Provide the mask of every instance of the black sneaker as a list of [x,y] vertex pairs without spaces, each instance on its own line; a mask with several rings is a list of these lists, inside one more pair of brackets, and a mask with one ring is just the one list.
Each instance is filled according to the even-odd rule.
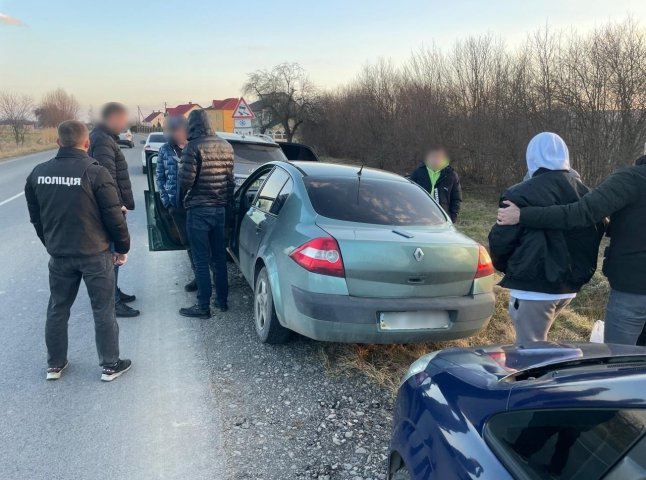
[[116,317],[135,317],[139,315],[141,311],[134,309],[122,302],[117,302],[115,306]]
[[228,311],[228,304],[224,303],[218,303],[217,305],[221,313],[222,311],[223,313]]
[[119,297],[119,301],[122,303],[128,303],[132,302],[136,300],[136,296],[134,295],[129,295],[123,292],[119,289],[117,289]]
[[196,304],[194,306],[187,308],[181,308],[179,311],[180,315],[187,317],[206,319],[211,318],[211,312],[209,307],[204,308]]
[[195,279],[192,280],[192,281],[185,285],[184,290],[187,292],[194,292],[198,290],[197,283]]
[[63,371],[64,370],[68,367],[69,363],[70,362],[66,362],[62,367],[51,367],[47,369],[47,374],[46,379],[49,380],[56,380],[60,379],[61,376]]
[[120,359],[116,364],[108,366],[104,366],[102,371],[101,380],[105,382],[109,382],[117,378],[127,371],[131,368],[132,364],[131,360],[127,359]]

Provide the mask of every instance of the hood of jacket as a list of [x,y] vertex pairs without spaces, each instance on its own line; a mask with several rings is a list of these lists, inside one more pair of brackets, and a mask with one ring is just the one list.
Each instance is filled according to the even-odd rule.
[[533,176],[536,171],[542,168],[549,170],[561,170],[570,171],[569,151],[567,146],[561,137],[554,133],[548,132],[543,132],[532,138],[528,145],[526,153],[526,158],[529,177]]
[[188,133],[188,141],[198,138],[208,136],[213,136],[215,135],[210,125],[207,113],[202,109],[198,109],[193,111],[189,114],[187,131]]

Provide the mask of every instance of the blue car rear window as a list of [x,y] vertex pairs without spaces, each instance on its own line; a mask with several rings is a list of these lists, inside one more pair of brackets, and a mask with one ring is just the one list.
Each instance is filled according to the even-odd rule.
[[303,179],[314,210],[320,215],[333,219],[360,223],[399,226],[431,226],[445,223],[446,219],[442,211],[419,186],[410,183],[384,180],[365,179],[338,177],[325,178],[308,176]]
[[485,437],[492,449],[506,466],[519,478],[538,479],[598,480],[604,477],[646,433],[646,409],[604,409],[582,408],[578,409],[552,409],[515,411],[496,414],[487,424]]

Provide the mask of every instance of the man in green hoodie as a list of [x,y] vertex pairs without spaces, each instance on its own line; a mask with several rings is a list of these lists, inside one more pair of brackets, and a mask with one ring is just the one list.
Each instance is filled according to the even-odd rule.
[[426,190],[440,205],[448,214],[452,222],[456,221],[459,213],[462,200],[462,194],[459,176],[449,164],[449,159],[446,150],[442,147],[437,146],[429,149],[426,154],[423,162],[412,174],[410,179]]

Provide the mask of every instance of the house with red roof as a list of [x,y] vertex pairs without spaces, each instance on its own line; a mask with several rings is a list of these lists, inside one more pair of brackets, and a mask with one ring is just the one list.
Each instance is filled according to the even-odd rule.
[[154,111],[146,117],[145,117],[142,123],[144,126],[163,127],[165,119],[164,113],[160,111]]
[[234,121],[232,117],[234,111],[238,103],[239,98],[230,97],[222,100],[213,100],[210,106],[205,109],[209,118],[211,126],[215,131],[230,132],[234,132]]
[[199,105],[191,102],[187,102],[189,103],[179,105],[175,107],[170,107],[166,108],[166,112],[167,116],[184,116],[186,119],[193,110],[203,108]]

